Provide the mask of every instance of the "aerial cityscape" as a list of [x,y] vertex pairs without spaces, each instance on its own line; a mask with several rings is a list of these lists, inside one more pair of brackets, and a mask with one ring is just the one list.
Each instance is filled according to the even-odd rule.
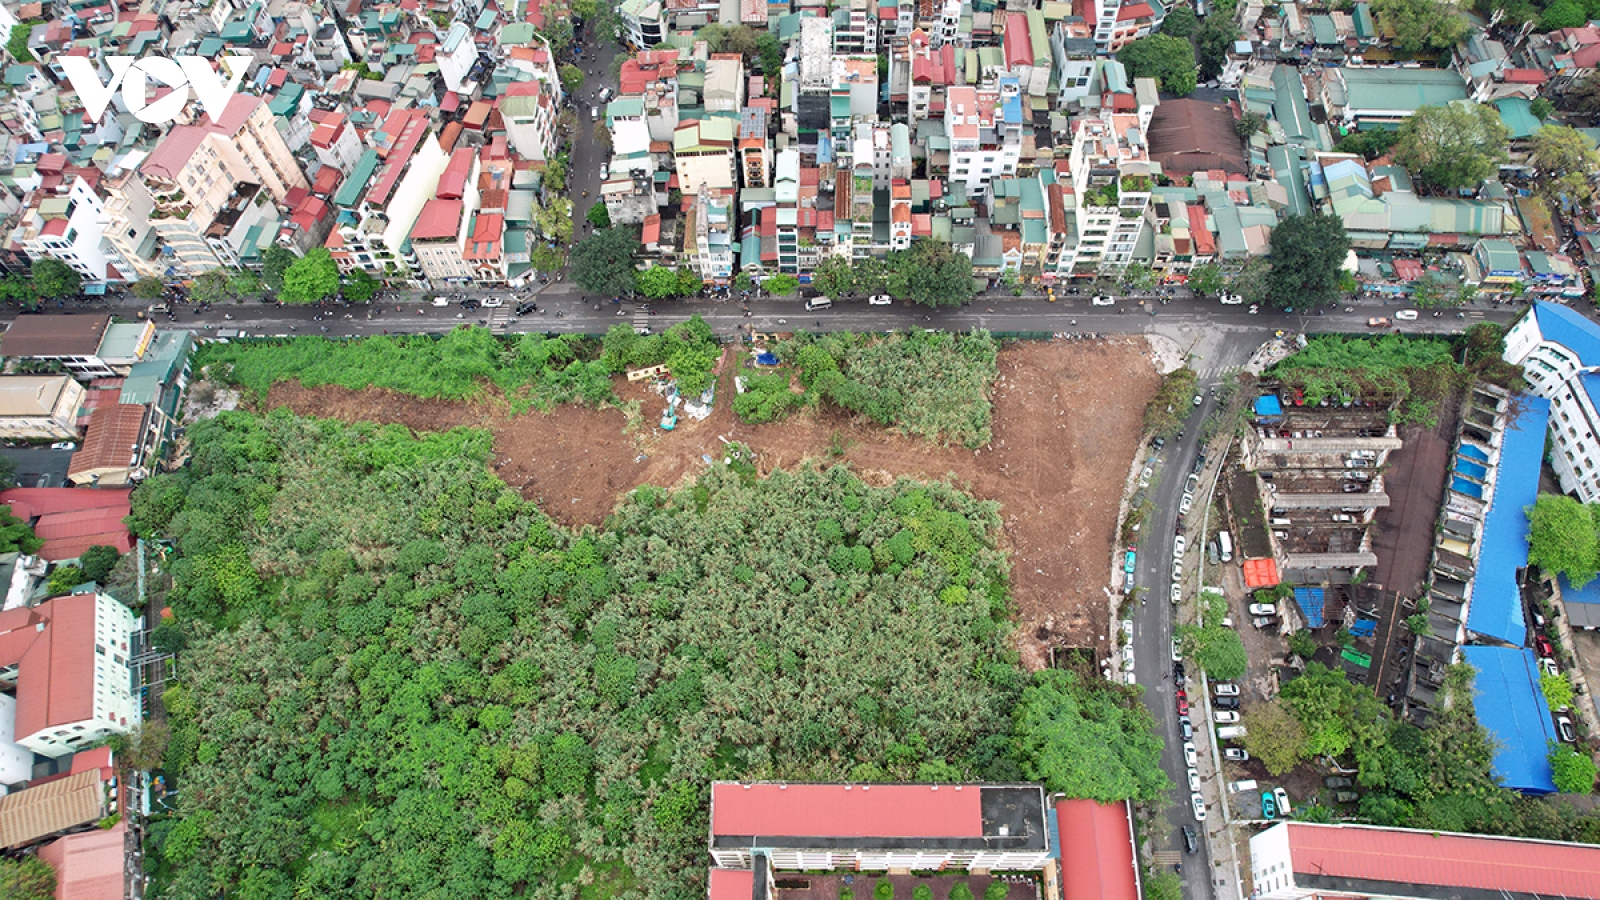
[[0,3],[0,900],[1368,900],[1600,899],[1600,198],[1600,3],[1589,0],[80,0]]

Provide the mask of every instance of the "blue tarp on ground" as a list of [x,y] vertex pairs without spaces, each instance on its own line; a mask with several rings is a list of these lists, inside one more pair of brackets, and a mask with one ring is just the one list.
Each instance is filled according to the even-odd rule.
[[1255,404],[1255,413],[1259,416],[1280,416],[1283,411],[1278,397],[1274,395],[1265,395],[1258,398]]
[[757,365],[771,366],[775,366],[779,365],[779,360],[775,355],[769,352],[757,354],[756,359]]
[[1369,619],[1358,619],[1350,628],[1351,634],[1358,637],[1370,637],[1375,633],[1376,621]]
[[1470,604],[1466,626],[1471,631],[1521,648],[1528,638],[1517,577],[1518,570],[1527,566],[1529,525],[1525,510],[1536,501],[1550,404],[1546,399],[1524,394],[1513,400],[1522,412],[1507,424],[1494,474],[1494,490],[1481,537],[1476,571],[1470,585]]
[[1451,488],[1456,491],[1465,495],[1478,499],[1482,499],[1482,487],[1477,484],[1459,476],[1453,478]]
[[1457,472],[1475,479],[1482,480],[1486,477],[1488,470],[1484,465],[1464,459],[1458,459],[1455,470]]
[[1473,445],[1463,443],[1460,446],[1460,454],[1480,461],[1488,461],[1488,456],[1487,452]]
[[1313,629],[1322,627],[1324,623],[1324,609],[1325,605],[1324,592],[1323,588],[1294,588],[1294,599],[1307,620],[1308,627]]
[[1477,670],[1473,686],[1477,718],[1488,732],[1497,749],[1491,771],[1506,787],[1527,793],[1543,794],[1555,791],[1551,768],[1548,761],[1549,743],[1556,738],[1549,709],[1538,682],[1539,668],[1534,652],[1524,649],[1466,645],[1463,650],[1466,661]]

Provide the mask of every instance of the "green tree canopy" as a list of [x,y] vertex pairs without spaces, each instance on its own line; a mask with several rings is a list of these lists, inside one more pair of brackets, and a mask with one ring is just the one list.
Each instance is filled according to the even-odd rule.
[[286,272],[298,259],[294,253],[286,248],[274,244],[266,249],[262,255],[261,283],[267,291],[275,293],[282,289]]
[[1255,705],[1245,712],[1243,719],[1247,730],[1242,742],[1251,756],[1261,760],[1268,773],[1277,776],[1290,770],[1308,755],[1308,743],[1303,726],[1277,699],[1266,703]]
[[36,856],[29,856],[19,859],[0,859],[0,895],[10,900],[54,900],[57,882],[54,871],[49,864]]
[[9,505],[0,505],[0,553],[19,552],[26,554],[36,553],[43,545],[43,541],[37,537],[27,523],[13,515]]
[[1393,44],[1407,54],[1451,49],[1466,36],[1471,26],[1456,4],[1442,0],[1374,0],[1371,8],[1386,30],[1392,31],[1394,35]]
[[1600,167],[1600,155],[1590,144],[1587,138],[1575,129],[1565,125],[1545,124],[1531,138],[1531,160],[1538,170],[1546,194],[1552,198],[1560,193],[1580,202],[1589,200],[1594,195],[1592,179]]
[[946,242],[927,240],[913,243],[909,249],[892,252],[889,261],[888,287],[890,293],[925,306],[956,306],[968,302],[976,295],[971,258],[964,253],[955,250]]
[[1127,69],[1130,78],[1148,77],[1158,80],[1162,89],[1181,96],[1192,92],[1197,87],[1197,66],[1194,48],[1187,39],[1169,34],[1155,34],[1136,40],[1118,52],[1117,58]]
[[1583,27],[1589,20],[1589,15],[1584,5],[1576,0],[1556,0],[1543,10],[1539,18],[1539,30],[1546,31]]
[[1216,14],[1210,15],[1194,36],[1197,51],[1198,79],[1207,81],[1217,78],[1224,68],[1233,43],[1239,36],[1238,30],[1233,26],[1231,17],[1218,9]]
[[1280,307],[1304,307],[1334,300],[1339,294],[1340,275],[1350,244],[1341,219],[1335,215],[1312,214],[1287,217],[1271,232],[1270,242],[1272,267],[1266,278],[1271,302]]
[[652,299],[667,299],[678,295],[679,282],[677,274],[673,269],[666,266],[657,265],[637,274],[635,281],[639,292]]
[[601,229],[611,228],[611,220],[608,207],[602,202],[595,202],[589,208],[585,215],[586,219],[594,228]]
[[561,66],[559,70],[559,79],[564,92],[568,94],[576,94],[582,87],[585,76],[583,70],[576,65],[568,63]]
[[145,276],[140,278],[131,286],[131,290],[135,297],[144,300],[152,300],[161,296],[165,289],[165,285],[162,280],[153,276]]
[[1574,691],[1572,683],[1566,672],[1559,672],[1555,674],[1542,673],[1540,677],[1540,687],[1548,705],[1553,710],[1559,710],[1570,706],[1574,697]]
[[1420,107],[1401,125],[1392,152],[1395,160],[1415,175],[1435,187],[1447,190],[1476,188],[1496,174],[1497,165],[1508,158],[1509,131],[1494,107],[1464,100],[1443,105]]
[[1082,684],[1072,671],[1049,669],[1035,673],[1018,704],[1015,719],[1015,739],[1022,768],[1028,778],[1043,781],[1048,791],[1065,793],[1069,797],[1111,802],[1127,799],[1151,801],[1172,787],[1160,766],[1161,740],[1154,734],[1152,716],[1131,694],[1107,683]]
[[1592,756],[1586,752],[1580,752],[1566,745],[1555,744],[1550,751],[1549,757],[1554,783],[1559,792],[1582,795],[1590,794],[1593,790],[1597,774],[1597,766]]
[[353,303],[363,303],[368,301],[377,293],[381,286],[379,282],[364,270],[359,268],[352,271],[339,290],[344,299]]
[[228,270],[215,266],[195,277],[191,282],[188,288],[190,299],[198,303],[219,303],[228,296],[230,279]]
[[1527,513],[1530,525],[1529,546],[1529,562],[1548,575],[1564,574],[1575,588],[1581,588],[1596,577],[1600,543],[1597,539],[1595,519],[1592,510],[1573,498],[1563,495],[1541,493]]
[[1212,296],[1220,294],[1227,284],[1220,267],[1213,263],[1204,263],[1192,269],[1189,276],[1188,285],[1197,295]]
[[634,260],[641,246],[636,231],[629,227],[613,227],[598,230],[587,236],[572,249],[570,261],[572,279],[587,291],[607,296],[615,296],[625,294],[634,289],[636,276]]
[[1199,22],[1194,10],[1188,6],[1178,5],[1172,7],[1168,12],[1160,27],[1160,33],[1180,38],[1189,38],[1197,29]]
[[1375,159],[1389,151],[1398,136],[1397,132],[1385,129],[1373,128],[1375,129],[1352,131],[1341,138],[1335,148],[1337,152],[1359,154],[1369,160]]
[[337,265],[327,248],[318,247],[312,250],[292,264],[284,273],[283,285],[278,297],[286,303],[303,304],[315,303],[339,293],[339,274]]
[[78,561],[85,578],[103,584],[120,558],[120,554],[113,546],[95,545],[86,549]]
[[77,294],[81,288],[82,278],[75,270],[59,260],[49,257],[43,257],[33,260],[30,273],[34,289],[41,297],[52,298],[69,296]]

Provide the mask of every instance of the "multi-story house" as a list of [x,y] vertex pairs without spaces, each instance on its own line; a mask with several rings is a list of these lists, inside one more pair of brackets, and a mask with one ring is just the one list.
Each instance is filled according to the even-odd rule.
[[1024,121],[1019,81],[1009,76],[998,79],[998,89],[989,90],[964,85],[948,88],[946,92],[945,137],[949,145],[949,174],[951,179],[964,182],[969,195],[980,194],[992,178],[1014,174],[1020,159]]
[[742,57],[738,54],[715,54],[705,65],[704,85],[702,91],[702,102],[707,114],[723,113],[737,115],[744,109],[746,83],[743,70]]
[[651,50],[642,52],[622,64],[619,77],[619,100],[636,99],[640,102],[639,113],[648,126],[650,141],[670,141],[679,123],[677,70],[679,54],[678,50]]
[[1521,367],[1532,392],[1550,401],[1548,459],[1564,492],[1575,493],[1585,504],[1600,501],[1600,328],[1571,308],[1555,303],[1539,302],[1506,332],[1504,360]]
[[18,245],[32,258],[52,257],[66,264],[88,282],[102,282],[108,278],[108,265],[121,261],[116,251],[104,238],[107,220],[103,200],[83,177],[74,175],[47,196],[43,189],[33,192],[7,242]]
[[842,55],[855,54],[877,55],[878,51],[878,5],[870,0],[846,0],[837,5],[832,12],[834,53]]
[[741,112],[738,146],[739,170],[744,188],[764,188],[770,186],[772,167],[772,147],[768,131],[769,121],[768,108],[764,106],[750,106]]
[[452,25],[435,52],[435,60],[447,88],[462,95],[470,95],[477,77],[482,74],[477,45],[467,24],[458,21]]
[[350,175],[365,149],[354,126],[342,112],[312,113],[312,118],[316,123],[309,140],[319,161],[338,170],[343,175]]
[[325,245],[345,272],[360,268],[380,277],[408,279],[413,286],[424,287],[419,261],[406,247],[406,241],[427,202],[432,199],[450,157],[429,129],[427,113],[418,108],[392,111],[381,127],[368,136],[375,148],[359,162],[356,170],[333,198],[333,205],[339,210],[337,222]]
[[680,189],[686,196],[704,190],[727,190],[737,187],[734,134],[736,123],[733,119],[719,117],[685,122],[680,125],[673,135],[674,158]]
[[140,706],[133,693],[133,673],[129,662],[135,619],[130,608],[104,594],[88,593],[59,597],[33,608],[21,607],[0,613],[0,687],[16,697],[14,734],[0,736],[40,755],[58,758],[135,728],[140,720]]
[[1085,117],[1077,121],[1068,168],[1070,193],[1062,191],[1069,206],[1063,223],[1068,233],[1076,234],[1076,242],[1063,244],[1059,239],[1046,240],[1047,257],[1053,247],[1060,247],[1056,270],[1063,275],[1089,275],[1122,270],[1132,261],[1134,249],[1144,228],[1151,195],[1151,162],[1147,141],[1149,123],[1159,100],[1155,82],[1149,78],[1136,80],[1137,105],[1135,113],[1119,113],[1103,109],[1098,117]]
[[511,147],[524,159],[541,162],[547,161],[553,156],[556,140],[556,124],[560,103],[559,81],[540,80],[513,83],[507,86],[499,107]]
[[665,39],[666,28],[663,16],[663,4],[658,0],[626,0],[618,8],[624,37],[635,51],[640,51],[655,47]]
[[734,252],[734,225],[732,192],[715,192],[703,184],[695,194],[695,203],[684,229],[685,242],[684,257],[704,281],[711,284],[727,284],[733,276]]

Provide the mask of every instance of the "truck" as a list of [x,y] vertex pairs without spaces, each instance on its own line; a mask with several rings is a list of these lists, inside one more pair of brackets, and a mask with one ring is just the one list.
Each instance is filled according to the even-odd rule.
[[1229,532],[1224,530],[1218,533],[1219,556],[1222,563],[1231,562],[1233,557],[1231,539]]

